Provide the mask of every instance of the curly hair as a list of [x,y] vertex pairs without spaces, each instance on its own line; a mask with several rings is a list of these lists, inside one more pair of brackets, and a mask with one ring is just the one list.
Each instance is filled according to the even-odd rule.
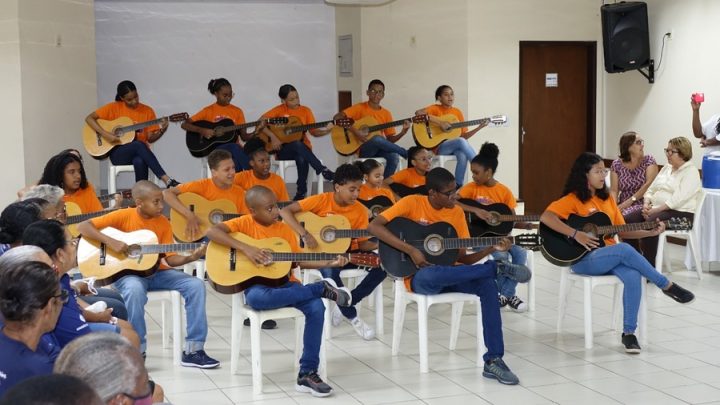
[[45,263],[34,261],[23,262],[11,264],[0,269],[0,311],[6,321],[23,322],[32,321],[37,311],[45,307],[58,290],[58,277],[55,271]]
[[472,159],[471,164],[475,164],[483,167],[487,169],[492,169],[493,174],[497,171],[498,163],[499,149],[495,143],[485,142],[482,146],[478,154]]
[[[564,186],[563,195],[574,193],[581,202],[587,202],[592,196],[588,186],[588,180],[587,176],[593,165],[604,161],[599,155],[591,152],[583,152],[575,161],[572,167],[569,175]],[[604,201],[609,197],[609,190],[605,184],[602,189],[595,189],[595,195]]]
[[64,152],[51,157],[44,167],[43,174],[37,184],[48,184],[59,187],[64,188],[64,172],[66,167],[70,164],[76,162],[80,165],[81,180],[80,185],[80,189],[86,189],[88,186],[88,182],[82,160],[72,153]]
[[10,244],[14,244],[22,240],[23,233],[28,226],[33,223],[42,219],[42,208],[39,203],[39,199],[33,198],[28,200],[13,203],[7,206],[0,214],[0,243]]
[[343,164],[338,166],[335,172],[333,180],[333,184],[338,185],[344,185],[350,182],[357,181],[362,183],[364,176],[362,172],[356,165],[350,164]]

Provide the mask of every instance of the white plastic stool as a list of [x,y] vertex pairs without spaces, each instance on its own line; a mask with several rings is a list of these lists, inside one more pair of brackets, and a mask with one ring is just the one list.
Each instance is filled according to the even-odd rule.
[[[121,173],[126,172],[130,172],[134,173],[134,165],[122,165],[114,166],[108,159],[108,194],[113,194],[117,192],[117,176]],[[148,180],[156,184],[156,178],[153,173],[150,170]]]
[[[170,335],[167,325],[167,321],[172,317],[172,337],[173,343],[172,347],[173,353],[173,364],[179,367],[181,360],[183,337],[183,300],[181,294],[175,290],[162,290],[160,291],[149,291],[147,294],[148,302],[161,302],[162,306],[162,332],[163,348],[169,347]],[[171,315],[167,314],[170,310]]]
[[[274,156],[275,155],[271,155],[271,169],[274,172],[285,180],[287,171],[290,168],[295,167],[297,172],[297,167],[294,160],[276,160]],[[307,179],[308,187],[308,194],[312,194],[312,187],[313,181],[317,180],[317,194],[323,194],[323,179],[322,175],[315,173],[315,170],[310,166]],[[273,167],[276,169],[272,169]]]

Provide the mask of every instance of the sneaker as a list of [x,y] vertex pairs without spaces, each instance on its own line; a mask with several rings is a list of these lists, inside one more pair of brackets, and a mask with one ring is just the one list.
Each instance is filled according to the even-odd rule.
[[529,281],[531,277],[531,272],[527,266],[514,264],[502,260],[497,262],[497,275],[502,275],[516,281],[520,283],[525,283]]
[[208,369],[218,367],[220,363],[216,360],[210,357],[206,354],[204,350],[199,350],[194,352],[190,353],[183,352],[182,356],[181,365],[187,367],[195,367],[199,368]]
[[508,306],[515,312],[525,312],[529,309],[528,308],[527,304],[521,300],[518,296],[511,296],[507,301]]
[[[276,321],[272,320],[265,320],[262,324],[261,329],[269,330],[278,328],[277,327],[277,325]],[[243,321],[244,326],[250,326],[250,320],[251,319],[247,318]]]
[[298,201],[302,200],[306,198],[306,194],[301,193],[297,193],[293,198],[293,201]]
[[623,333],[621,339],[623,345],[624,345],[626,353],[637,354],[641,352],[641,348],[639,345],[637,338],[634,334],[627,334]]
[[508,385],[515,385],[519,383],[518,377],[513,373],[512,373],[508,367],[501,358],[496,358],[489,361],[486,361],[484,367],[483,372],[483,376],[487,378],[492,378],[497,379],[500,383]]
[[670,297],[679,303],[685,304],[693,302],[696,299],[693,293],[681,287],[673,282],[668,289],[662,290],[664,294]]
[[500,308],[507,306],[508,302],[508,298],[503,295],[498,295],[498,297]]
[[170,188],[179,186],[182,183],[180,183],[176,180],[171,178],[167,184],[167,188],[170,189]]
[[332,388],[322,380],[315,370],[306,374],[299,374],[296,384],[296,391],[303,393],[309,393],[313,396],[318,397],[324,397],[329,396],[332,392]]
[[339,326],[344,318],[344,316],[337,305],[333,306],[331,321],[332,325],[333,326],[335,327]]
[[357,334],[365,340],[371,340],[375,338],[375,332],[373,328],[366,324],[363,320],[356,316],[354,319],[350,321],[351,324],[355,330]]
[[322,282],[324,283],[324,289],[321,295],[322,299],[323,298],[329,299],[336,302],[340,306],[351,306],[352,297],[350,291],[345,287],[337,287],[335,281],[329,278],[325,278]]
[[334,179],[334,172],[328,169],[329,168],[324,168],[321,172],[321,174],[325,180],[329,181],[333,181]]

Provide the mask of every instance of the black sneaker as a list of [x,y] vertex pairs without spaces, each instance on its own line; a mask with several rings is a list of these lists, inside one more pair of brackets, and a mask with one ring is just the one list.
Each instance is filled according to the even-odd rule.
[[525,312],[529,309],[526,303],[522,301],[519,297],[515,295],[507,299],[507,305],[515,312],[522,313],[520,312]]
[[507,306],[508,302],[508,298],[502,295],[498,295],[499,304],[500,308]]
[[517,385],[519,381],[518,377],[513,373],[512,373],[508,367],[501,358],[497,358],[485,362],[483,372],[484,377],[497,379],[500,383],[508,385]]
[[298,193],[293,197],[293,201],[298,201],[302,200],[306,198],[306,194]]
[[182,183],[180,183],[176,180],[171,178],[168,182],[167,184],[167,188],[170,189],[170,188],[179,186]]
[[662,290],[664,294],[670,297],[679,303],[685,304],[693,302],[696,299],[693,293],[681,287],[673,282],[667,290]]
[[[261,329],[269,330],[278,328],[277,327],[277,325],[276,321],[272,320],[265,320],[262,324]],[[251,319],[247,318],[243,321],[244,326],[250,326],[250,320]]]
[[324,289],[321,295],[323,299],[324,298],[329,299],[336,302],[338,306],[346,307],[351,306],[352,297],[350,291],[345,287],[337,287],[335,281],[329,278],[326,278],[321,281],[324,285]]
[[531,277],[531,272],[527,266],[514,264],[508,262],[503,260],[495,262],[497,263],[497,275],[502,275],[507,277],[520,283],[525,283],[529,281]]
[[296,391],[304,393],[309,393],[313,396],[318,397],[324,397],[329,396],[332,392],[332,388],[322,380],[315,370],[306,374],[299,374],[296,385]]
[[321,174],[325,180],[329,181],[333,181],[334,179],[334,172],[325,167],[321,172]]
[[641,348],[639,345],[637,338],[634,334],[627,334],[623,333],[621,339],[622,342],[625,348],[626,353],[637,354],[641,352]]
[[220,363],[216,360],[210,357],[206,354],[204,350],[199,350],[194,352],[190,353],[183,352],[182,356],[181,365],[187,367],[195,367],[199,368],[208,369],[218,367]]

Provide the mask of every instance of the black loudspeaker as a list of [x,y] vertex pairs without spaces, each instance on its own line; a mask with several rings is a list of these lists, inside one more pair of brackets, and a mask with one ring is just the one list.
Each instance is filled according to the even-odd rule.
[[650,51],[647,6],[645,2],[621,2],[601,6],[601,15],[604,53],[605,69],[608,73],[622,72],[630,70],[636,70],[651,64]]

